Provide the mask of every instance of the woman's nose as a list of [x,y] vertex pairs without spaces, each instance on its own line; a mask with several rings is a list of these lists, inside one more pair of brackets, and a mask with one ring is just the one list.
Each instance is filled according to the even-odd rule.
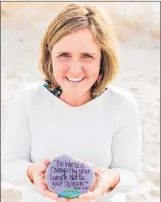
[[73,74],[79,74],[82,70],[82,68],[80,62],[76,61],[74,61],[70,63],[69,66],[69,71]]

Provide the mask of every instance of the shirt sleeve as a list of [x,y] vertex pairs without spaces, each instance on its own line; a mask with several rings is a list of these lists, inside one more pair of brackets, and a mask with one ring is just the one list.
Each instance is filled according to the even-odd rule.
[[110,168],[115,170],[119,173],[120,177],[120,181],[119,182],[113,190],[100,197],[99,198],[96,202],[99,201],[98,202],[104,199],[106,200],[111,198],[112,199],[113,197],[122,193],[125,193],[130,191],[138,185],[138,179],[137,175],[139,171],[140,165],[141,154],[142,140],[142,131],[140,119],[139,114],[139,110],[138,105],[135,100],[131,99],[126,99],[123,103],[121,108],[119,120],[119,128],[116,133],[113,137],[112,144],[112,162]]
[[139,171],[140,165],[141,154],[142,142],[142,131],[140,119],[139,114],[139,110],[137,102],[132,98],[126,98],[123,103],[121,108],[119,122],[120,122],[118,131],[117,132],[114,136],[112,142],[112,162],[110,168],[115,170],[119,173],[120,177],[120,180],[116,187],[113,189],[112,193],[119,192],[127,192],[131,190],[136,187],[137,184],[138,186],[138,177],[137,175]]
[[13,184],[18,185],[28,184],[30,181],[27,175],[27,170],[28,166],[32,164],[30,156],[30,149],[31,144],[30,135],[29,124],[27,112],[27,99],[26,93],[24,90],[20,90],[15,97],[8,111],[8,114],[4,129],[4,137],[2,140],[2,164],[1,168],[2,176],[2,180],[7,181]]

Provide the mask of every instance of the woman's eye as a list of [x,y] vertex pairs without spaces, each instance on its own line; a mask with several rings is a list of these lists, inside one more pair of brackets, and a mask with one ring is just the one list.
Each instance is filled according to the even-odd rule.
[[90,55],[85,54],[87,55],[83,55],[83,58],[92,58],[92,56]]
[[64,54],[59,55],[58,57],[71,57],[69,55],[64,53]]

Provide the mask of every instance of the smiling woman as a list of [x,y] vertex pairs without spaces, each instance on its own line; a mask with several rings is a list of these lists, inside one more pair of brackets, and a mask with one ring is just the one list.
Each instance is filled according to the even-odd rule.
[[[67,91],[71,96],[76,95],[80,96],[84,93],[84,96],[89,98],[98,96],[104,90],[106,86],[116,75],[118,67],[117,55],[115,47],[115,36],[112,22],[106,19],[98,12],[96,8],[89,6],[72,5],[67,6],[67,7],[59,13],[49,25],[43,39],[42,43],[40,67],[45,76],[45,79],[48,84],[50,89],[54,89],[60,85],[63,93],[64,101],[71,105],[77,105],[75,100],[69,101],[65,98]],[[70,87],[71,81],[76,81],[83,80],[74,84],[80,84],[77,89]],[[81,102],[86,102],[86,99]]]
[[[137,173],[139,169],[141,150],[142,135],[138,108],[137,104],[133,97],[126,92],[110,85],[116,74],[118,69],[118,63],[115,45],[115,37],[109,20],[105,19],[97,9],[89,5],[70,4],[63,9],[50,23],[44,35],[41,48],[40,69],[44,76],[44,81],[39,83],[34,83],[20,90],[14,100],[6,124],[3,149],[2,177],[6,180],[16,184],[26,184],[21,202],[47,202],[51,201],[64,202],[71,202],[98,201],[103,202],[114,201],[113,195],[115,196],[121,192],[122,194],[129,191],[137,185]],[[77,157],[81,162],[90,164],[95,179],[93,184],[89,191],[74,199],[66,199],[49,190],[45,178],[45,174],[50,162],[61,155],[67,155]],[[69,184],[77,184],[77,181],[70,180]],[[82,167],[80,172],[85,173]],[[64,183],[59,181],[59,186]],[[85,156],[87,160],[82,160]],[[72,190],[62,190],[69,192]]]

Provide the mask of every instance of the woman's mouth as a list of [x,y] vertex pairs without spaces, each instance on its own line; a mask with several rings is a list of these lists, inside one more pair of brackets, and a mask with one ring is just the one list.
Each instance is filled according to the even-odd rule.
[[67,82],[74,83],[78,83],[82,82],[85,78],[86,77],[76,78],[67,77],[65,78],[69,81]]

